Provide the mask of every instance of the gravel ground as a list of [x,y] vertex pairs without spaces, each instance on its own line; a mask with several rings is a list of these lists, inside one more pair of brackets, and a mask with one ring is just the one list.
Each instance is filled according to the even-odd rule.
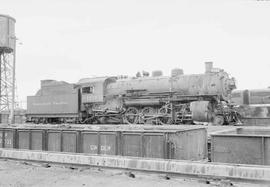
[[265,184],[263,185],[231,182],[227,180],[219,181],[221,180],[210,180],[202,179],[198,180],[176,177],[170,177],[163,175],[145,173],[131,172],[116,170],[106,170],[94,168],[79,167],[71,167],[27,162],[8,160],[0,160],[0,186],[25,187],[33,186],[42,187],[57,187],[61,186],[70,187],[77,186],[112,187],[112,186],[119,187],[149,187],[153,186],[158,187],[171,187],[175,186],[182,187],[203,187],[220,186],[224,187],[231,186],[243,187],[262,186],[269,186]]

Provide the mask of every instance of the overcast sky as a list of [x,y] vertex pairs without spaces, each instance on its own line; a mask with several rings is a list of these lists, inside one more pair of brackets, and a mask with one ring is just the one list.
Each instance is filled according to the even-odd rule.
[[265,88],[270,86],[269,72],[270,68],[270,0],[240,0],[196,0],[144,0],[138,1],[124,0],[10,0],[0,0],[0,14],[8,14],[16,19],[16,34],[22,44],[17,46],[17,82],[19,99],[26,101],[26,96],[35,94],[40,86],[40,80],[49,79],[64,80],[70,82],[76,82],[81,78],[93,76],[114,75],[135,75],[137,71],[142,70],[150,71],[155,70],[162,70],[164,75],[169,75],[171,70],[176,67],[183,68],[185,74],[200,73],[204,72],[204,61],[213,61],[215,67],[222,68],[236,78],[239,89],[256,88]]

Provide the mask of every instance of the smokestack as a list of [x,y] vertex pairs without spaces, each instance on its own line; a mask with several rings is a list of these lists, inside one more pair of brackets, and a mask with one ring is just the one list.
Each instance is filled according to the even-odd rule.
[[213,67],[213,62],[205,62],[205,73],[210,73],[212,71]]

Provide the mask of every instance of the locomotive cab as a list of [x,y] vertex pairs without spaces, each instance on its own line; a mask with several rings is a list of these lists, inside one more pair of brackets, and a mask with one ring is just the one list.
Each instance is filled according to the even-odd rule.
[[100,77],[96,78],[85,78],[80,80],[77,84],[78,89],[79,89],[81,104],[81,114],[82,122],[85,123],[90,123],[97,118],[98,114],[99,113],[103,112],[101,111],[106,109],[103,107],[107,100],[105,96],[106,95],[106,91],[107,85],[111,83],[116,81],[116,77]]

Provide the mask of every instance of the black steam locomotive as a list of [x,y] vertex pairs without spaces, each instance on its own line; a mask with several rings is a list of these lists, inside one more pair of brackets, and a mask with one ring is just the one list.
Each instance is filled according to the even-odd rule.
[[107,123],[149,124],[178,124],[198,122],[212,122],[216,124],[224,124],[238,121],[237,117],[231,108],[228,103],[232,90],[235,89],[235,81],[223,70],[212,67],[212,62],[207,62],[205,73],[201,74],[184,75],[182,69],[176,69],[172,70],[171,76],[163,76],[161,71],[154,71],[151,76],[145,72],[141,76],[139,72],[136,77],[128,77],[124,76],[118,77],[103,77],[87,78],[79,80],[77,84],[71,84],[61,81],[47,80],[41,81],[41,89],[37,92],[35,96],[28,96],[27,101],[27,121],[37,123],[80,123],[84,124]]

